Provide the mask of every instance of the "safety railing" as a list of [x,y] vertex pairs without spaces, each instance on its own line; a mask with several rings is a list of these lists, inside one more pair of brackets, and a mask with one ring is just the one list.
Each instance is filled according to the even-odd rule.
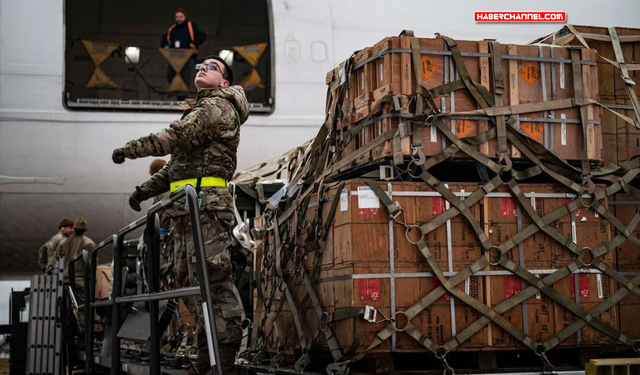
[[[138,219],[95,247],[91,255],[90,272],[85,272],[85,288],[87,295],[84,309],[86,325],[86,354],[85,371],[92,374],[93,362],[93,352],[94,328],[90,321],[98,307],[112,307],[111,354],[111,374],[116,375],[120,374],[120,340],[118,332],[122,323],[121,308],[123,304],[147,301],[150,319],[149,359],[149,375],[161,375],[160,354],[160,333],[157,323],[159,319],[159,301],[181,297],[200,295],[202,303],[209,354],[213,374],[222,374],[222,367],[219,360],[220,352],[213,310],[213,306],[201,224],[198,197],[194,188],[188,184],[155,204],[148,211],[146,216]],[[185,197],[192,229],[197,266],[198,286],[165,291],[159,291],[160,245],[160,222],[158,213],[175,202]],[[124,243],[126,235],[145,225],[145,241],[147,249],[147,273],[148,293],[135,295],[123,296],[123,269]],[[113,271],[111,300],[95,302],[97,253],[109,245],[113,245]],[[89,263],[84,266],[89,268]]]
[[[69,282],[74,295],[76,290],[75,266],[78,261],[82,261],[84,296],[84,302],[82,305],[78,304],[78,310],[83,312],[85,331],[85,348],[89,348],[89,331],[93,331],[93,322],[89,311],[87,301],[89,289],[89,253],[84,249],[82,252],[70,261],[68,273]],[[71,330],[71,326],[67,326],[67,342],[69,346],[66,351],[68,357],[66,362],[68,365],[68,374],[72,375],[73,359],[70,355],[72,352],[73,341],[71,340],[73,333]],[[89,355],[85,362],[85,370],[87,373],[91,373],[91,363],[88,363],[92,357]]]

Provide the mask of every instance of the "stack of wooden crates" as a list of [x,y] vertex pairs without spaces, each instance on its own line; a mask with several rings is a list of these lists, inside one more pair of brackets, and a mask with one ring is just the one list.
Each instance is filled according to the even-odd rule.
[[[365,182],[348,180],[341,192],[334,187],[323,195],[331,200],[340,200],[328,232],[320,262],[317,292],[324,311],[331,313],[343,309],[372,307],[380,313],[378,319],[398,317],[440,284],[414,242],[418,237],[417,227],[448,211],[451,204],[424,182],[383,181],[377,183],[403,208],[403,219],[410,229],[390,219],[384,206]],[[367,117],[370,121],[342,153],[341,161],[389,130],[407,127],[399,147],[405,160],[393,160],[398,166],[410,160],[415,142],[408,119],[415,111],[416,71],[427,90],[459,80],[461,75],[443,38],[419,38],[420,66],[416,69],[413,62],[410,36],[390,37],[360,51],[327,74],[327,112],[332,117],[339,106],[336,127],[343,135]],[[589,105],[586,144],[578,107],[520,114],[520,129],[524,135],[573,164],[581,159],[585,149],[592,166],[620,162],[640,152],[640,132],[597,105]],[[501,45],[505,106],[561,100],[576,97],[570,48],[554,45],[508,45]],[[425,243],[448,278],[489,253],[483,251],[477,235],[467,219],[459,215],[424,236]],[[584,99],[607,104],[633,118],[633,111],[617,105],[631,105],[617,69],[597,57],[597,53],[615,61],[610,44],[592,39],[594,49],[580,49]],[[486,196],[469,209],[487,237],[497,246],[533,222],[504,186]],[[542,293],[503,313],[504,319],[541,343],[562,331],[578,318]],[[478,311],[446,294],[412,319],[411,324],[439,346],[447,342],[482,316]],[[576,259],[574,254],[540,231],[509,251],[509,259],[542,278]],[[530,285],[500,266],[489,266],[457,287],[490,308],[517,294]],[[485,115],[459,113],[477,111],[478,105],[467,89],[439,95],[433,98],[441,113],[458,113],[445,119],[448,129],[459,138],[473,137],[488,131],[493,125]],[[551,223],[555,230],[581,247],[593,249],[619,235],[610,223],[591,209],[580,209]],[[569,275],[552,286],[587,311],[611,296],[619,289],[618,282],[592,269]],[[489,41],[457,41],[470,78],[494,94]],[[575,193],[559,184],[519,184],[537,214],[542,217],[576,199]],[[640,338],[640,324],[636,316],[640,308],[640,297],[628,297],[597,318],[630,337]],[[492,322],[468,338],[457,350],[490,350],[523,348],[520,342]],[[385,325],[345,318],[332,326],[342,349],[350,348],[356,324],[361,324],[362,335],[358,350],[365,350]],[[600,259],[628,276],[640,271],[640,250],[628,240]],[[616,340],[587,325],[560,345],[605,347]],[[424,352],[422,344],[402,330],[371,352]],[[393,159],[399,148],[390,139],[350,163],[345,169]],[[422,128],[421,148],[427,157],[438,154],[452,144],[437,127]],[[632,197],[620,196],[602,203],[627,225],[640,206]],[[275,324],[288,328],[277,341],[286,342],[285,349],[292,354],[298,343],[291,311],[285,302]],[[311,305],[299,313],[307,337],[314,337],[320,321]],[[463,183],[445,180],[448,189],[462,199],[482,188],[482,183]],[[497,148],[495,139],[471,146],[476,151],[495,160]],[[640,61],[640,42],[622,45],[628,64]],[[378,105],[387,94],[396,95],[402,108],[391,115],[391,104]],[[301,302],[307,293],[301,282],[290,284],[294,299]],[[313,222],[319,203],[315,194],[303,216]],[[512,160],[527,159],[518,149],[509,145]],[[331,204],[324,202],[320,217],[327,219]],[[279,352],[275,337],[269,337],[268,349]],[[640,30],[618,30],[623,35],[640,35]],[[341,103],[338,99],[345,83],[348,87]],[[313,262],[309,257],[305,267],[311,272]],[[274,299],[287,300],[279,290]],[[470,158],[460,151],[453,158]],[[322,338],[315,344],[327,346]],[[272,274],[267,282],[277,279]],[[291,265],[284,272],[293,272]]]

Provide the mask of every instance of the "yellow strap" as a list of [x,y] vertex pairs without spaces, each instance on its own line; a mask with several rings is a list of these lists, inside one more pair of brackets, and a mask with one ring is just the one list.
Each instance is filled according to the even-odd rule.
[[[203,177],[201,182],[200,187],[228,187],[228,182],[224,178],[218,177]],[[191,178],[193,179],[188,179],[172,182],[170,185],[170,191],[172,192],[176,191],[185,186],[188,185],[195,187],[197,186],[197,178]]]

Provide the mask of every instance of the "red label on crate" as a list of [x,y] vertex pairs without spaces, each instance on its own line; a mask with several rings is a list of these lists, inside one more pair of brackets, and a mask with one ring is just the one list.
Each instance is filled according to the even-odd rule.
[[522,290],[521,285],[521,281],[519,277],[515,275],[508,275],[504,277],[504,290],[505,298],[510,298],[518,294]]
[[432,200],[432,215],[439,215],[445,212],[445,199],[442,197],[433,197]]
[[529,61],[522,66],[519,70],[519,74],[527,85],[531,86],[535,84],[539,80],[541,76],[541,71],[537,63],[533,62],[534,61]]
[[422,55],[421,58],[422,80],[426,82],[427,81],[431,78],[438,68],[436,64],[431,60],[428,55]]
[[[583,213],[581,208],[578,209],[574,211],[576,218],[579,218],[583,216]],[[567,198],[562,198],[562,205],[565,206],[569,204],[570,202],[571,201]],[[571,215],[567,215],[565,216],[569,216]]]
[[[579,286],[579,294],[580,298],[590,298],[590,284],[588,274],[578,274]],[[570,274],[570,292],[571,298],[575,298],[575,276]]]
[[381,292],[381,280],[376,278],[374,279],[358,279],[359,289],[359,299],[362,301],[375,301],[379,300]]
[[[441,284],[439,279],[436,277],[434,277],[432,278],[433,282],[433,287],[434,289],[438,288]],[[447,292],[438,299],[440,301],[449,301],[450,299],[450,294]],[[448,277],[445,277],[445,279],[448,279]]]
[[455,120],[455,133],[457,137],[462,138],[466,137],[467,136],[472,132],[475,130],[475,126],[473,122],[469,120]]
[[511,197],[503,197],[502,200],[502,215],[505,216],[509,216],[513,217],[516,216],[517,210],[517,203],[515,198]]
[[380,210],[379,208],[361,208],[358,210],[359,214],[360,215],[378,215]]

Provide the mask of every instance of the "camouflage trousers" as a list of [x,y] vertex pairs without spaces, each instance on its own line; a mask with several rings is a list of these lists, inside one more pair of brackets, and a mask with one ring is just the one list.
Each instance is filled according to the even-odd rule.
[[[201,223],[205,248],[207,268],[209,272],[209,276],[213,307],[218,340],[222,346],[239,345],[242,339],[241,317],[243,309],[234,291],[233,276],[230,251],[230,235],[233,224],[233,214],[225,211],[206,211],[201,214]],[[198,285],[197,263],[193,239],[193,235],[189,216],[181,216],[172,219],[169,233],[173,244],[175,279],[176,287],[181,288]],[[200,298],[193,297],[183,299],[186,306],[194,317],[196,322],[196,335],[199,351],[196,366],[200,370],[209,368],[209,357],[207,349],[207,343]]]

